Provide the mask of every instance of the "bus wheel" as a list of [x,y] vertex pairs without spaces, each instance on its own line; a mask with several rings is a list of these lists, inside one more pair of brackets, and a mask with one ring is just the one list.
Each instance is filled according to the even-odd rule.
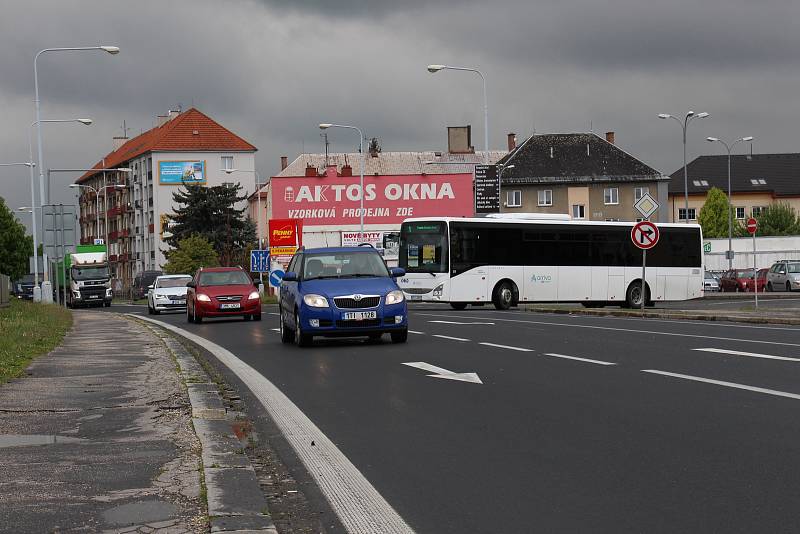
[[508,282],[500,282],[495,288],[492,300],[496,309],[501,310],[508,310],[512,305],[514,298],[514,291],[512,285]]
[[467,303],[459,302],[451,302],[450,305],[454,310],[462,310],[466,309],[467,305]]
[[641,307],[643,298],[648,299],[649,295],[643,294],[647,292],[647,288],[645,285],[645,292],[642,291],[642,284],[640,280],[632,282],[628,288],[626,295],[626,305],[630,308],[637,308]]

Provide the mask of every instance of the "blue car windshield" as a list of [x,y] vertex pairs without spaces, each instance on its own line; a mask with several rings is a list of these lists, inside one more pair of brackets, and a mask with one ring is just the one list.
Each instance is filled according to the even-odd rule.
[[302,276],[304,280],[335,278],[378,277],[389,277],[388,270],[381,256],[374,252],[341,252],[339,253],[321,253],[317,254],[311,253],[304,255]]

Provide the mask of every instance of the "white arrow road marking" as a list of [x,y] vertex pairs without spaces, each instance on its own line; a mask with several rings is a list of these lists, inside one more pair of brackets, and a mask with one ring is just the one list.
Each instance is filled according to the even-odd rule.
[[769,359],[792,361],[800,361],[800,359],[796,358],[770,355],[757,353],[746,352],[713,348],[695,348],[694,351],[699,351],[717,353],[751,357]]
[[791,393],[741,384],[687,375],[656,370],[642,370],[642,372],[666,376],[688,380],[702,382],[722,386],[750,391],[772,395],[800,400],[800,394]]
[[456,321],[438,320],[431,320],[427,322],[434,323],[448,324],[457,325],[494,325],[494,322],[460,322]]
[[616,363],[585,358],[566,355],[554,353],[546,353],[543,355],[553,357],[573,360],[602,365],[610,366],[611,365],[616,365]]
[[423,362],[407,362],[402,364],[429,372],[434,373],[427,375],[428,377],[452,380],[481,384],[483,383],[477,374],[472,372],[464,373],[458,373]]

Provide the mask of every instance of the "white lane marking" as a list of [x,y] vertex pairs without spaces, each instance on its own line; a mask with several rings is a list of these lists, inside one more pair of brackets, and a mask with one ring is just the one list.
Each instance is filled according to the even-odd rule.
[[443,324],[462,325],[494,325],[494,322],[460,322],[456,321],[438,320],[430,320],[429,323],[439,323]]
[[746,390],[761,393],[800,400],[800,394],[791,393],[775,390],[735,383],[722,381],[689,375],[649,369],[650,370],[642,370],[642,372],[695,381],[733,388]]
[[507,349],[511,350],[528,352],[532,352],[532,349],[504,345],[487,342],[480,342],[479,344],[481,345],[499,348]]
[[555,353],[546,353],[543,355],[579,361],[601,365],[605,365],[608,366],[613,365],[617,365],[616,363],[585,358],[566,355]]
[[268,312],[269,315],[279,316],[280,314],[276,312]]
[[407,331],[412,334],[425,335],[425,333],[424,332],[409,330]]
[[800,361],[800,359],[796,358],[779,356],[731,350],[714,348],[696,348],[692,351],[699,351],[734,355],[751,357],[769,359],[791,361]]
[[280,332],[280,328],[273,328],[269,330],[276,332]]
[[469,339],[450,336],[437,334],[435,334],[431,336],[434,337],[451,340],[463,342],[467,342],[470,341]]
[[[144,319],[176,333],[207,349],[222,363],[238,376],[261,402],[319,487],[348,532],[359,533],[376,532],[399,533],[413,533],[413,531],[378,491],[318,427],[279,389],[266,378],[226,349],[202,337],[164,322],[142,317]],[[316,442],[314,447],[308,446],[312,441]]]
[[423,362],[407,362],[402,364],[405,365],[423,370],[434,374],[425,375],[434,378],[453,380],[481,384],[483,383],[475,372],[458,373]]
[[[792,343],[756,340],[692,334],[656,331],[614,327],[591,325],[575,324],[540,321],[497,318],[493,320],[513,323],[532,324],[551,326],[556,326],[613,331],[680,337],[707,339],[775,345],[784,346],[800,347],[799,343]],[[438,317],[464,317],[458,316],[435,314],[418,314],[420,315]]]

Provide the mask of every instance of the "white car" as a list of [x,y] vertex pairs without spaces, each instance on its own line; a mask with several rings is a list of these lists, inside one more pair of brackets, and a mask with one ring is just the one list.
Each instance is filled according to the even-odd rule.
[[152,285],[148,286],[147,298],[148,300],[148,314],[158,314],[163,311],[176,310],[186,310],[187,283],[191,282],[193,276],[189,275],[180,274],[178,275],[162,275],[157,277]]

